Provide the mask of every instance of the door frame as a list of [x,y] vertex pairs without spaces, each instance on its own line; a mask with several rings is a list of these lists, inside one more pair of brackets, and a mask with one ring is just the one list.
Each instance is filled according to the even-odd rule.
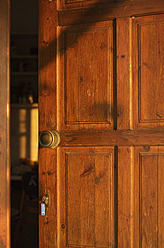
[[0,52],[1,56],[0,61],[0,247],[5,248],[10,248],[10,148],[10,135],[9,131],[10,111],[10,104],[9,100],[10,90],[10,0],[0,0]]

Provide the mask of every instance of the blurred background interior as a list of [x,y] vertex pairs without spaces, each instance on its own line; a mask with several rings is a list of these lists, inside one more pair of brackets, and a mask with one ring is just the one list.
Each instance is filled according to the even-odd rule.
[[11,242],[13,248],[34,248],[38,247],[38,199],[37,195],[38,183],[37,175],[38,169],[38,86],[37,88],[38,75],[38,0],[11,0],[11,81],[11,153],[11,229]]

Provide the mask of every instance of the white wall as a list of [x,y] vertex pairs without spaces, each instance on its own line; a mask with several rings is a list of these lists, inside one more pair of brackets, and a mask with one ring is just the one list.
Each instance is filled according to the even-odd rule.
[[38,0],[11,0],[11,33],[18,34],[37,34],[38,30]]

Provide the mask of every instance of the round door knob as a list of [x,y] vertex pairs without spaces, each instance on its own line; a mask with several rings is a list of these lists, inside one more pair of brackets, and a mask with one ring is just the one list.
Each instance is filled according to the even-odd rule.
[[60,137],[58,132],[53,130],[47,131],[49,130],[45,130],[41,132],[39,138],[39,142],[42,147],[47,148],[53,148],[53,149],[57,147],[60,141]]

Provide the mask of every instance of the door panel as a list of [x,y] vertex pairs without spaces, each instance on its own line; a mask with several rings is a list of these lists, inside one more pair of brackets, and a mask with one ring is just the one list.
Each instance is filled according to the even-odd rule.
[[108,247],[114,244],[114,165],[114,148],[108,148],[103,147],[99,148],[58,148],[58,161],[60,161],[58,168],[58,197],[59,201],[58,212],[60,219],[58,219],[59,243],[61,247]]
[[58,128],[62,130],[103,129],[113,129],[113,22],[111,21],[97,23],[76,25],[68,28],[58,28],[58,45],[60,56],[58,60],[58,70],[59,74],[58,81],[59,96],[58,103],[58,119],[59,123]]
[[164,233],[164,210],[163,206],[164,198],[164,185],[162,177],[164,170],[163,161],[164,163],[164,148],[155,146],[137,146],[133,147],[118,147],[118,247],[143,247],[141,248],[150,247],[163,247],[164,243],[163,241]]
[[135,150],[134,170],[135,176],[134,180],[135,184],[135,188],[134,192],[135,200],[134,199],[135,205],[135,241],[138,247],[163,247],[164,243],[163,241],[164,233],[164,218],[163,220],[164,210],[163,205],[164,199],[163,182],[162,177],[164,170],[163,161],[164,163],[164,147],[158,147],[154,146],[150,147],[149,146],[145,147],[136,147]]
[[134,75],[134,111],[135,127],[140,128],[147,127],[145,128],[160,127],[164,127],[164,107],[163,103],[164,97],[163,72],[164,64],[163,60],[164,46],[164,19],[160,16],[154,16],[135,18],[133,20],[133,33],[134,31],[133,47],[134,65],[133,69]]

